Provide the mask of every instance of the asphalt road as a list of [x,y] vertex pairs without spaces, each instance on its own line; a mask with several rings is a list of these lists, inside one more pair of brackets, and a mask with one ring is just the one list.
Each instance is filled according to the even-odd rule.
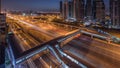
[[[120,66],[120,46],[116,44],[108,43],[106,41],[97,39],[95,38],[92,39],[92,38],[85,35],[79,35],[81,36],[74,39],[66,45],[63,48],[64,52],[71,56],[72,57],[73,57],[90,68],[119,68]],[[54,38],[58,36],[60,36],[58,32],[57,34],[54,30],[50,30],[50,32],[48,29],[44,30],[46,28],[42,29],[41,27],[37,27],[34,25],[29,24],[25,22],[21,25],[25,30],[26,28],[26,33],[28,29],[29,31],[35,39],[36,38],[40,38],[41,35],[43,35],[47,38],[49,37],[50,39]],[[57,62],[50,59],[54,59],[52,58],[48,57],[51,56],[46,54],[42,56],[41,56],[43,60],[48,64],[46,65],[50,65],[50,64],[54,67],[57,65],[54,65],[59,63]],[[68,59],[64,57],[63,56],[63,61],[69,66],[72,68],[80,68],[79,66],[72,62]],[[36,66],[37,64],[39,68],[41,65],[39,66],[38,63],[44,63],[44,62],[37,59],[36,59],[32,61],[36,62],[35,63]],[[31,43],[28,45],[32,45],[30,40],[27,42]],[[45,33],[43,34],[39,34],[41,33]],[[23,37],[23,38],[27,36],[27,35]],[[31,29],[32,27],[33,31]],[[46,36],[44,35],[45,34],[46,34]],[[41,39],[37,39],[39,40]]]
[[[91,67],[92,65],[92,68],[119,68],[120,66],[120,62],[119,58],[120,60],[120,55],[119,50],[120,52],[120,46],[118,45],[114,45],[105,43],[98,40],[91,39],[90,37],[83,35],[78,38],[76,38],[70,42],[63,48],[66,53],[71,54],[72,54],[72,56],[76,57],[82,60],[79,61],[84,63],[82,64],[86,64],[89,66],[87,67]],[[86,63],[90,63],[88,64]]]

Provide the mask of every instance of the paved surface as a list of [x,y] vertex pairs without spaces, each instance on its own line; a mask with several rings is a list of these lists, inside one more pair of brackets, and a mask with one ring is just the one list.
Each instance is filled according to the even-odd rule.
[[91,39],[91,38],[84,35],[83,35],[78,38],[76,38],[69,43],[63,48],[65,52],[72,54],[72,55],[77,57],[82,60],[83,64],[89,63],[92,67],[99,68],[119,68],[120,66],[120,59],[119,61],[120,57],[120,52],[119,54],[120,50],[120,46],[118,45],[110,45],[102,42],[101,44],[101,41]]

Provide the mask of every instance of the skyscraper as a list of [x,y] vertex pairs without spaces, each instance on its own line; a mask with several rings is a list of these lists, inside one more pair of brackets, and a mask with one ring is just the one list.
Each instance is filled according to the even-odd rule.
[[68,3],[68,16],[69,18],[73,18],[73,3],[74,2],[70,1]]
[[0,1],[0,14],[1,12],[1,0]]
[[[71,0],[72,1],[65,0],[63,1],[61,1],[60,6],[61,7],[62,7],[62,9],[60,9],[61,14],[64,20],[69,20],[67,19],[73,18],[73,1]],[[62,6],[61,6],[61,5],[62,5]]]
[[85,16],[87,17],[91,17],[92,15],[92,0],[88,0],[86,1],[85,10]]
[[93,9],[93,19],[98,20],[96,21],[100,21],[104,20],[105,16],[105,5],[103,0],[93,0],[93,7],[92,5]]
[[84,18],[84,0],[74,0],[75,4],[74,2],[75,6],[74,4],[75,8],[75,12],[74,10],[75,14],[77,21],[82,21]]
[[5,30],[5,19],[6,19],[4,14],[1,14],[1,0],[0,1],[0,68],[5,68],[5,44],[4,46],[5,40],[5,34],[2,34],[2,31],[5,32],[4,28]]
[[62,14],[60,14],[62,17],[63,9],[63,3],[64,2],[60,1],[60,13]]
[[63,3],[63,13],[62,14],[64,19],[67,19],[68,17],[68,0],[65,0]]
[[110,11],[111,21],[113,26],[117,26],[120,27],[120,0],[110,0]]
[[84,0],[68,0],[70,1],[66,0],[63,2],[63,6],[62,10],[63,8],[62,12],[63,11],[62,15],[65,20],[68,19],[73,19],[75,21],[82,21],[84,17]]
[[1,0],[0,1],[0,29],[4,29],[6,24],[6,14],[1,13]]
[[76,10],[77,12],[76,7],[76,0],[73,0],[73,17],[76,18]]

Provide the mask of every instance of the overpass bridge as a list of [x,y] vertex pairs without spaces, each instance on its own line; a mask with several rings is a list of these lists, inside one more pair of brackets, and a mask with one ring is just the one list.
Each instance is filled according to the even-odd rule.
[[57,59],[62,65],[63,67],[68,68],[68,66],[62,61],[61,56],[63,55],[67,57],[69,59],[83,68],[88,68],[86,66],[82,64],[78,61],[68,55],[63,52],[61,48],[66,44],[69,42],[78,35],[83,34],[84,34],[88,35],[92,37],[96,37],[100,39],[102,39],[108,41],[111,39],[108,39],[108,37],[95,34],[91,33],[88,32],[81,29],[76,29],[78,30],[75,30],[65,35],[49,41],[43,44],[37,46],[24,52],[19,54],[19,56],[15,56],[14,54],[14,50],[13,52],[11,45],[12,47],[13,43],[11,43],[12,37],[11,35],[8,35],[7,40],[9,47],[10,52],[12,60],[12,62],[13,66],[14,66],[23,62],[39,53],[43,53],[42,52],[47,50],[53,53],[54,55]]

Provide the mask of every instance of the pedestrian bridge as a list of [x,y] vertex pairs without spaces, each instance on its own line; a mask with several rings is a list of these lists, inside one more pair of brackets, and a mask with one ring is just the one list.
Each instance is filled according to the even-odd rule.
[[95,37],[100,38],[106,40],[108,40],[108,37],[103,36],[91,33],[88,32],[80,29],[78,29],[73,31],[69,33],[67,33],[67,34],[62,36],[49,41],[43,44],[37,46],[22,53],[18,56],[17,57],[15,56],[11,46],[14,44],[12,43],[11,42],[11,38],[12,38],[9,34],[7,40],[10,50],[10,53],[12,57],[11,56],[12,60],[12,63],[14,66],[25,61],[30,58],[34,56],[39,53],[41,53],[46,50],[48,50],[54,54],[58,61],[62,63],[64,67],[65,66],[66,66],[63,61],[62,61],[60,57],[60,53],[58,52],[61,52],[56,50],[58,49],[55,49],[55,47],[56,45],[60,47],[62,47],[69,42],[78,35],[83,34],[90,35],[91,37]]

